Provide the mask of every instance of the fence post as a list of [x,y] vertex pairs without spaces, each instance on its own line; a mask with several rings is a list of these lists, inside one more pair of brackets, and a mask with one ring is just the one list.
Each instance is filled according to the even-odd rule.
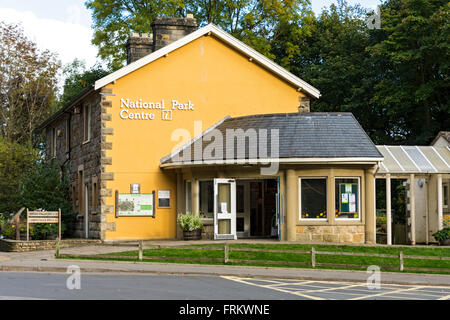
[[141,241],[143,240],[139,241],[138,246],[139,247],[138,250],[139,254],[138,252],[138,257],[139,261],[142,261],[143,259],[143,241]]
[[58,258],[60,257],[60,238],[57,238],[56,241],[55,249],[56,247],[55,257]]
[[19,214],[16,218],[16,240],[18,241],[22,240],[20,238],[20,217]]
[[311,264],[314,269],[316,265],[315,257],[316,253],[315,254],[315,249],[313,246],[311,249]]
[[228,243],[225,243],[224,250],[224,262],[226,265],[229,261],[229,247]]
[[404,271],[404,264],[403,257],[403,253],[404,252],[400,251],[399,256],[400,267],[400,271]]

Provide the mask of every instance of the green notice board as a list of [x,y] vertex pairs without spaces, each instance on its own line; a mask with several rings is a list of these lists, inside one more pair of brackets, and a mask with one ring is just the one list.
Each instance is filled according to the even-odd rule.
[[153,194],[117,194],[116,205],[116,217],[155,217],[154,203],[155,195]]
[[340,197],[339,201],[340,205],[340,212],[343,213],[357,213],[358,211],[358,186],[357,184],[353,184],[349,183],[351,184],[340,184],[339,188],[340,192]]

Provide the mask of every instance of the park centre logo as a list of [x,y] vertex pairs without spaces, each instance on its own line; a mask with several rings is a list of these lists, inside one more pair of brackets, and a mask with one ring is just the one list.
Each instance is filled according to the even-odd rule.
[[246,130],[238,128],[232,129],[227,129],[223,132],[214,128],[209,129],[203,132],[202,127],[202,121],[194,121],[194,135],[196,138],[192,139],[190,132],[188,130],[180,128],[173,131],[171,138],[172,141],[180,141],[178,145],[172,150],[172,161],[177,163],[207,165],[261,165],[261,175],[276,175],[279,170],[279,129],[261,129],[257,130],[252,128]]
[[120,118],[124,120],[155,120],[157,112],[161,115],[161,119],[165,121],[169,121],[173,120],[173,113],[176,112],[185,111],[190,112],[195,111],[195,105],[189,99],[187,103],[183,103],[178,100],[173,99],[168,103],[163,99],[159,101],[150,102],[144,101],[142,99],[132,100],[128,98],[121,98],[121,105]]

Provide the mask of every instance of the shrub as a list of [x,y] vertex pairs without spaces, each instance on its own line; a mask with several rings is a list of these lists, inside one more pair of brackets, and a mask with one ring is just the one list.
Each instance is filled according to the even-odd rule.
[[179,225],[183,231],[189,231],[202,230],[203,228],[203,224],[200,218],[201,217],[190,215],[192,214],[188,213],[184,215],[179,215],[177,220]]
[[449,239],[450,239],[450,227],[447,227],[433,234],[433,236],[437,241],[441,243],[446,240]]

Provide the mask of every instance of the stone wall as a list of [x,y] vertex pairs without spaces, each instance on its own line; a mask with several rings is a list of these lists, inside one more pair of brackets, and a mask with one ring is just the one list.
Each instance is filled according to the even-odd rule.
[[202,233],[202,240],[214,240],[214,224],[212,223],[204,223],[204,227]]
[[319,242],[342,243],[364,244],[365,240],[365,227],[362,225],[354,226],[350,226],[296,226],[296,240],[303,242]]
[[[46,128],[46,152],[48,160],[54,159],[68,171],[71,190],[71,200],[73,204],[74,210],[77,214],[77,220],[74,232],[74,237],[85,238],[85,217],[84,208],[86,199],[85,194],[85,186],[88,185],[89,221],[89,238],[100,239],[101,209],[100,187],[101,179],[101,150],[102,138],[101,115],[101,98],[98,92],[94,92],[75,105],[74,108],[69,110],[58,118]],[[90,139],[85,142],[84,131],[84,118],[85,106],[90,106],[91,121],[90,124]],[[55,128],[57,133],[56,144],[56,157],[52,156],[51,148],[52,144],[53,128]],[[66,143],[67,135],[69,135],[70,145]],[[79,173],[82,172],[82,181],[79,181]],[[70,121],[70,128],[68,125]]]
[[[52,250],[56,248],[56,240],[31,241],[24,241],[8,240],[2,239],[0,242],[0,252],[25,252],[45,250]],[[83,246],[100,244],[103,242],[100,240],[62,240],[60,243],[60,248],[66,248]]]

